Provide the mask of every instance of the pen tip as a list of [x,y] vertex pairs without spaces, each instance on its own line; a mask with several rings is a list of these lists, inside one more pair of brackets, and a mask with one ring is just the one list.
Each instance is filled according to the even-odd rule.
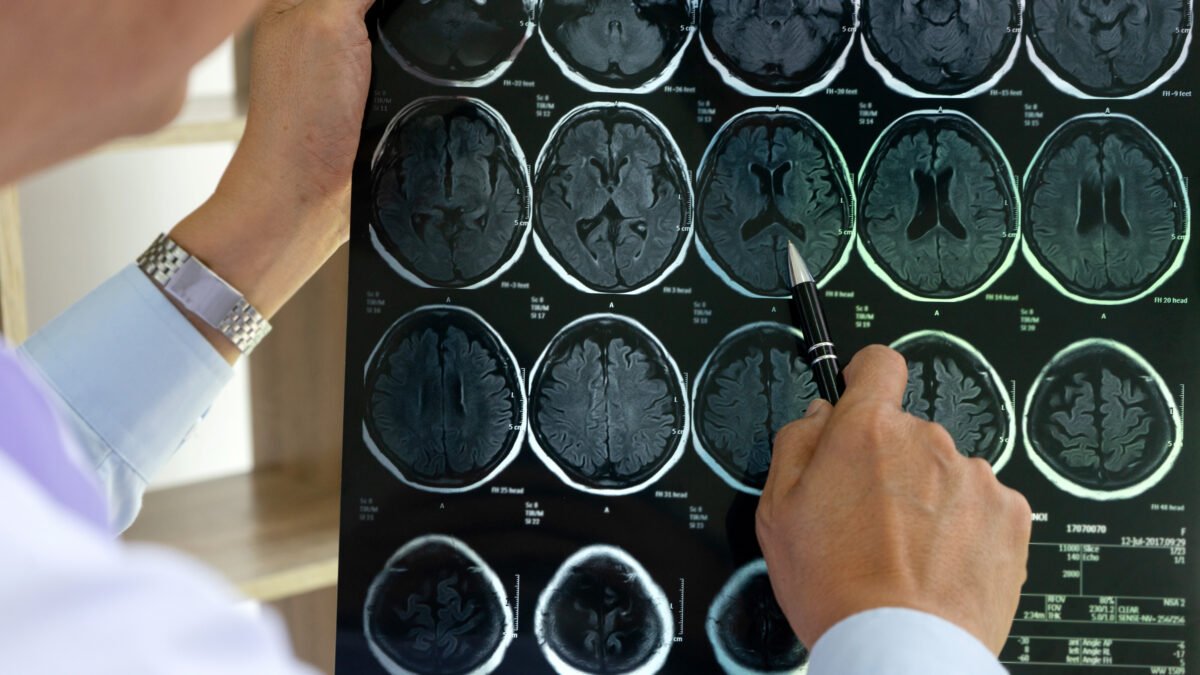
[[792,241],[789,240],[787,244],[788,256],[788,264],[791,283],[793,286],[805,283],[813,283],[815,280],[808,268],[799,251]]

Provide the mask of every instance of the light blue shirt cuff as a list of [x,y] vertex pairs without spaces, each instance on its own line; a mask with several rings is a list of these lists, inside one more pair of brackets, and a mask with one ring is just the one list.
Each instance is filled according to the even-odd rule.
[[807,675],[861,675],[885,673],[892,675],[1002,675],[1007,672],[988,649],[976,638],[958,626],[933,615],[909,609],[885,608],[864,612],[845,619],[824,634],[813,648]]
[[137,515],[148,480],[173,456],[231,378],[232,368],[200,333],[137,267],[132,264],[84,298],[27,340],[18,352],[59,398],[64,416],[75,432],[108,497],[111,523],[118,532],[126,528]]

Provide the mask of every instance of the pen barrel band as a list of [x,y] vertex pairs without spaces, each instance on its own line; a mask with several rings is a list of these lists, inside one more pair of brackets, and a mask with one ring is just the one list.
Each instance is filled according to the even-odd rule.
[[837,402],[845,386],[836,352],[836,347],[831,339],[820,304],[819,295],[815,283],[800,284],[794,291],[795,314],[802,334],[805,351],[804,356],[811,368],[814,380],[822,397],[833,403]]

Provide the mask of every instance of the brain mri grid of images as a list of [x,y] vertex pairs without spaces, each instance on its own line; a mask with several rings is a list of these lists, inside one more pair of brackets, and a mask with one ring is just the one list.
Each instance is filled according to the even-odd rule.
[[[1194,381],[1170,349],[1182,349],[1160,305],[1185,304],[1190,290],[1190,175],[1195,149],[1162,109],[1190,93],[1192,0],[378,0],[373,16],[377,65],[386,67],[357,201],[358,260],[368,258],[368,337],[351,318],[352,337],[369,343],[350,383],[362,404],[352,432],[363,451],[347,460],[346,477],[361,469],[371,499],[429,509],[440,529],[389,520],[348,545],[371,556],[360,630],[371,667],[391,675],[512,673],[803,675],[809,659],[773,594],[761,552],[738,544],[737,507],[762,494],[777,433],[819,397],[799,331],[789,323],[788,243],[800,249],[847,344],[890,343],[909,364],[903,410],[945,427],[961,455],[986,461],[999,478],[1054,514],[1180,499],[1178,466],[1193,466],[1184,442],[1183,385]],[[536,526],[518,518],[520,502],[550,513]]]

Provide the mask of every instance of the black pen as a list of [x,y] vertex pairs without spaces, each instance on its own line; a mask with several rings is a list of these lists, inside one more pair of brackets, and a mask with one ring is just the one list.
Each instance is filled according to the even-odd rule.
[[805,356],[810,366],[821,397],[835,405],[846,388],[835,348],[829,333],[815,280],[795,245],[788,241],[788,259],[795,318],[804,339]]

